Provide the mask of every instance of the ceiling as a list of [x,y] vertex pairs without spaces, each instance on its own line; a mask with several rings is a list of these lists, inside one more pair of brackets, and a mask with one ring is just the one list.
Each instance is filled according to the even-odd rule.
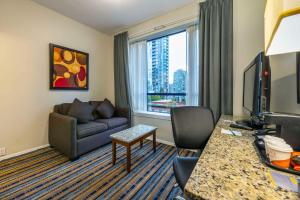
[[150,18],[161,15],[167,12],[194,2],[196,0],[32,0],[35,2],[44,6],[45,6],[73,19],[90,26],[98,30],[107,34],[111,34],[131,26],[139,23]]

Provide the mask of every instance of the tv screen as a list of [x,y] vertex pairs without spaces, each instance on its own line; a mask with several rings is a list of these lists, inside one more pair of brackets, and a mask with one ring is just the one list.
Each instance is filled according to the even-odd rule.
[[244,108],[251,112],[253,111],[253,105],[254,95],[256,76],[256,62],[255,64],[251,66],[245,71],[244,76]]
[[264,112],[270,112],[270,100],[271,78],[271,71],[269,63],[269,58],[264,55],[264,52],[260,52],[251,62],[248,66],[244,71],[243,99],[243,105],[244,109],[248,111],[251,116],[257,116]]

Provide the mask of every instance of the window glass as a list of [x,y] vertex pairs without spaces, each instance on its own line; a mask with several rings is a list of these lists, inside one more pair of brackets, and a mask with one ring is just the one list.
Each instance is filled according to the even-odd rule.
[[147,55],[148,59],[147,70],[147,110],[151,112],[170,113],[170,108],[180,106],[186,105],[186,77],[187,73],[186,56],[186,31],[171,35],[148,41],[147,44]]

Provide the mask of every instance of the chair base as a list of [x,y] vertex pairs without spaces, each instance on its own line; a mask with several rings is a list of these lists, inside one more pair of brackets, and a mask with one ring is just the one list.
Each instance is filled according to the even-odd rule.
[[197,157],[175,157],[173,164],[173,167],[176,180],[179,186],[183,191],[185,186],[197,162],[199,158]]
[[177,196],[172,199],[174,200],[186,200],[184,198],[180,196]]

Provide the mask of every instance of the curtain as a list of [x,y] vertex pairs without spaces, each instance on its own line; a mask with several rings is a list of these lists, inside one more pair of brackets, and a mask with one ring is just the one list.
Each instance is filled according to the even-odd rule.
[[199,24],[199,43],[200,47],[199,49],[200,79],[199,92],[201,97],[201,105],[212,109],[216,120],[218,120],[221,114],[232,114],[233,110],[233,44],[233,9],[232,0],[207,0],[206,2],[200,3]]
[[187,28],[187,79],[186,81],[187,85],[186,92],[187,90],[186,104],[190,106],[198,106],[199,104],[199,34],[199,30],[197,25],[194,25]]
[[115,104],[117,107],[130,109],[129,110],[131,111],[130,101],[129,88],[129,76],[128,55],[128,34],[129,33],[125,32],[114,36],[114,72],[115,94]]
[[129,69],[130,85],[131,93],[132,107],[133,111],[146,111],[147,109],[147,41],[140,41],[142,42],[137,42],[130,45],[129,64]]

